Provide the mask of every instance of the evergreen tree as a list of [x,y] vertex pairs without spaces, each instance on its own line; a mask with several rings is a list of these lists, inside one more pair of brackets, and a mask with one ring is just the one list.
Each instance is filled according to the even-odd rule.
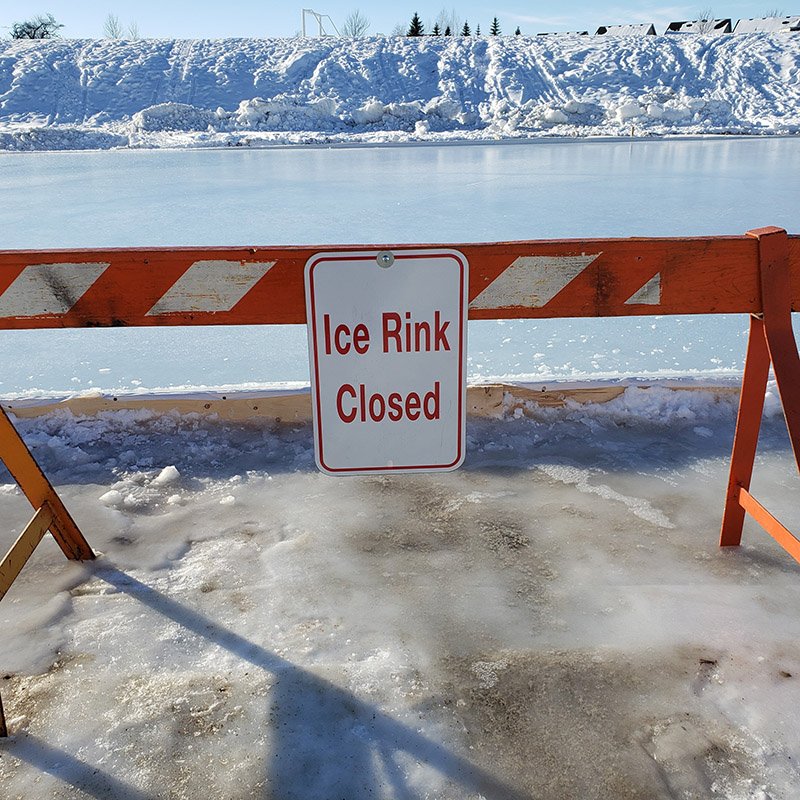
[[432,31],[432,35],[435,36],[440,36],[441,32],[438,23],[439,22],[435,23]]
[[478,38],[481,34],[480,30],[480,26],[478,23],[476,30],[476,36],[478,36]]
[[448,26],[450,25],[446,26],[444,35],[447,36],[452,36],[452,34],[450,26]]
[[461,34],[463,36],[470,36],[471,32],[467,21],[465,21]]
[[501,34],[501,31],[498,19],[495,15],[490,30],[490,34],[496,36]]
[[521,31],[519,25],[516,29],[515,34],[516,36],[520,36],[521,35]]
[[422,36],[424,32],[424,26],[419,17],[417,12],[415,12],[412,18],[412,20],[408,31],[407,36],[411,37],[415,37]]

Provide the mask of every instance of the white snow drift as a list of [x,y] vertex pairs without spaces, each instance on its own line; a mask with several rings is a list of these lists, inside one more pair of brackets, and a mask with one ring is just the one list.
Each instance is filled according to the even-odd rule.
[[797,133],[800,129],[800,37],[756,33],[736,36],[586,37],[458,37],[335,39],[142,40],[138,41],[89,40],[0,43],[0,149],[61,149],[154,146],[240,145],[353,141],[371,142],[559,136],[742,133]]

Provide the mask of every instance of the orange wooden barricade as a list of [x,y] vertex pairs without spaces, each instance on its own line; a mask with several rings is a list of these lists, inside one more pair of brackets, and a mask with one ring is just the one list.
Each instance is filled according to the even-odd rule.
[[800,541],[757,501],[749,491],[761,420],[770,364],[774,373],[796,462],[800,471],[800,361],[792,326],[791,269],[799,266],[790,262],[789,240],[785,231],[777,228],[765,228],[749,232],[758,245],[759,278],[761,293],[761,312],[751,315],[749,339],[720,542],[722,546],[740,545],[745,512],[749,514],[800,563]]
[[[0,329],[77,327],[305,323],[303,268],[310,256],[327,251],[407,250],[407,246],[349,246],[238,248],[149,248],[100,250],[0,251]],[[574,240],[448,245],[464,253],[470,264],[470,319],[588,317],[663,314],[762,313],[758,238],[747,234],[739,237]],[[787,237],[789,297],[793,310],[800,310],[800,237]]]
[[[599,239],[448,245],[466,255],[470,265],[470,319],[586,317],[681,314],[750,313],[750,335],[721,535],[721,546],[739,545],[746,511],[800,562],[800,542],[749,493],[770,364],[774,371],[797,464],[800,470],[800,361],[792,329],[791,312],[800,310],[800,239],[777,228],[764,228],[733,237]],[[305,323],[304,264],[317,252],[371,252],[409,249],[404,246],[161,248],[88,250],[0,251],[0,329],[135,326],[276,324]],[[0,566],[0,599],[48,529],[69,559],[92,559],[94,554],[3,411],[0,415],[0,456],[37,511]],[[0,702],[0,737],[6,733]]]

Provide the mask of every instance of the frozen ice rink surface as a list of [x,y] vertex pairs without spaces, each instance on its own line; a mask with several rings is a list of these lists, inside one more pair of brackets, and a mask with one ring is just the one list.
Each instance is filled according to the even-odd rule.
[[[800,201],[796,177],[800,168],[800,139],[718,138],[674,141],[571,141],[516,144],[361,148],[0,154],[3,247],[13,249],[52,247],[456,243],[566,237],[735,235],[770,223],[799,231]],[[192,386],[223,386],[308,380],[306,332],[300,327],[6,332],[0,339],[0,395],[45,394],[93,389],[121,391]],[[591,378],[696,376],[715,379],[738,375],[743,365],[745,318],[718,317],[470,323],[469,380],[571,380]]]

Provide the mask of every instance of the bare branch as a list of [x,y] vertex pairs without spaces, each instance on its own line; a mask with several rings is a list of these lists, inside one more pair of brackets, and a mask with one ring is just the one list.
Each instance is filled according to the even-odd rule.
[[123,35],[123,28],[118,16],[112,13],[109,13],[106,18],[103,25],[103,34],[105,38],[116,39],[121,39]]
[[342,36],[352,38],[362,38],[366,33],[370,26],[370,21],[358,8],[349,14],[346,18],[342,28]]
[[38,15],[30,20],[13,23],[11,30],[11,38],[16,39],[43,39],[58,38],[59,35],[58,30],[64,27],[64,25],[56,22],[52,14]]
[[714,32],[714,12],[712,8],[708,7],[701,9],[698,13],[698,21],[694,31],[696,33],[702,34]]
[[436,17],[435,21],[439,26],[442,31],[446,31],[449,27],[452,36],[461,29],[462,23],[461,19],[455,9],[448,11],[446,9],[442,8]]

